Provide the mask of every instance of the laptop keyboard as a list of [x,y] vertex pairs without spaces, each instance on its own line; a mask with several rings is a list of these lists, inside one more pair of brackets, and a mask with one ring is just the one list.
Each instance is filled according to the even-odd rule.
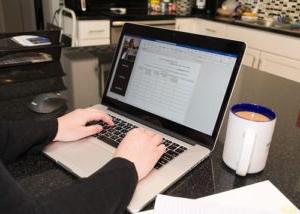
[[[115,125],[116,126],[110,126],[102,121],[94,121],[87,124],[88,125],[97,124],[101,125],[104,129],[98,134],[94,136],[103,141],[116,148],[117,148],[119,144],[129,131],[135,128],[137,128],[138,127],[134,125],[122,120],[119,118],[110,115],[112,118]],[[159,160],[156,164],[154,168],[157,169],[161,168],[161,167],[169,162],[187,150],[187,148],[171,141],[164,138],[163,139],[163,143],[166,147],[166,151]]]

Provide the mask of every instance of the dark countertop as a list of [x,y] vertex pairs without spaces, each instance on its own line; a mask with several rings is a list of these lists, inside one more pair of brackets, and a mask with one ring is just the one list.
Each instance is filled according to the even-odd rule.
[[243,21],[239,19],[228,17],[215,16],[211,16],[200,14],[190,14],[182,15],[174,13],[169,14],[167,13],[149,12],[145,12],[141,11],[141,12],[137,14],[123,15],[119,15],[106,12],[90,14],[83,13],[78,15],[78,20],[94,20],[127,21],[138,21],[161,20],[173,20],[176,18],[182,18],[193,17],[200,18],[212,21],[221,22],[227,24],[235,25],[264,31],[296,37],[300,37],[300,31],[293,30],[288,27],[278,26],[274,26],[268,27],[262,24],[258,24],[257,22],[251,22]]
[[[142,10],[136,10],[133,12],[131,12],[127,14],[121,14],[115,13],[108,11],[103,11],[95,13],[96,12],[84,12],[77,14],[77,19],[80,20],[108,20],[115,21],[113,20],[122,21],[132,21],[151,20],[173,20],[177,17],[190,17],[194,16],[189,14],[188,15],[184,15],[176,14],[176,12],[172,12],[170,13],[168,12],[164,13],[158,12],[154,12]],[[71,15],[67,14],[65,15],[69,16]]]
[[[166,194],[191,198],[197,198],[229,190],[235,188],[265,180],[269,180],[285,195],[297,206],[300,207],[300,155],[298,154],[300,150],[300,128],[296,127],[296,123],[300,108],[300,98],[299,94],[300,90],[300,83],[299,83],[247,67],[243,67],[230,102],[230,106],[238,102],[252,102],[261,104],[271,108],[277,113],[278,118],[271,146],[267,164],[265,169],[260,173],[243,177],[239,177],[222,162],[222,153],[228,114],[227,112],[221,131],[217,145],[211,156],[195,168],[165,192]],[[35,196],[45,194],[51,191],[73,183],[77,179],[73,176],[39,153],[38,155],[29,155],[22,157],[16,162],[8,166],[8,169],[24,189],[29,193]],[[154,204],[150,204],[147,208],[151,208]]]
[[198,16],[199,18],[203,18],[209,20],[223,23],[228,24],[240,26],[269,32],[286,35],[289,36],[299,37],[300,39],[300,29],[298,32],[294,30],[289,29],[289,27],[272,26],[268,27],[262,24],[258,24],[258,22],[249,22],[238,19],[225,17],[215,16],[217,17]]

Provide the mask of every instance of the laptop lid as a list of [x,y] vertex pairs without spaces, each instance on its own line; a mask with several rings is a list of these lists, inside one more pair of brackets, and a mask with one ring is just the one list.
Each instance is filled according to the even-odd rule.
[[163,29],[126,23],[123,28],[113,61],[111,70],[102,100],[102,104],[132,119],[192,144],[200,144],[210,149],[214,146],[220,127],[239,69],[246,45],[241,42]]

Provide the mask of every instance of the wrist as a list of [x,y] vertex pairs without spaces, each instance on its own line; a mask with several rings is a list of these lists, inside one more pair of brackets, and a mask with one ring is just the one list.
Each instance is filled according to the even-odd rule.
[[54,141],[59,141],[60,137],[60,124],[59,126],[60,122],[60,119],[58,118],[56,119],[57,123],[57,129],[56,134],[53,140]]

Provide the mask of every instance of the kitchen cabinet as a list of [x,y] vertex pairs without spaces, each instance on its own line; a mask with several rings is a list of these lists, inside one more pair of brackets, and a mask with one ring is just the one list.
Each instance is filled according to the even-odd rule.
[[[76,28],[75,33],[75,38],[71,38],[75,40],[75,46],[84,46],[101,45],[105,45],[110,44],[110,21],[108,20],[76,20],[76,25],[75,23]],[[64,16],[63,20],[63,24],[64,34],[65,34],[71,37],[73,29],[73,25],[72,20],[69,16]]]
[[262,31],[262,30],[251,29],[246,27],[230,25],[227,25],[226,28],[227,28],[226,33],[228,38],[234,39],[246,42],[248,47],[259,49],[266,52],[273,53],[280,55],[284,57],[288,57],[293,59],[300,60],[299,47],[300,49],[300,38],[293,37],[275,33]]
[[[190,19],[191,23],[189,24],[187,19],[185,20],[184,25],[185,26],[192,26],[191,31],[186,27],[184,31],[210,36],[221,37],[235,40],[244,41],[247,45],[247,49],[243,60],[243,64],[254,68],[280,76],[289,79],[300,82],[300,56],[299,52],[300,46],[300,39],[295,37],[287,36],[280,34],[258,30],[240,26],[204,20],[199,18],[198,21]],[[180,19],[176,19],[176,23],[181,21]],[[181,30],[182,28],[177,29]]]
[[300,82],[300,61],[291,59],[286,57],[284,57],[277,55],[264,52],[262,52],[260,56],[259,65],[259,69],[263,71],[271,73],[279,76],[299,82]]
[[177,31],[180,31],[192,33],[203,35],[218,37],[224,37],[225,35],[225,25],[223,24],[218,23],[197,18],[178,18],[176,19],[175,28]]
[[243,59],[243,63],[244,65],[258,69],[260,57],[261,51],[258,50],[253,48],[247,47],[245,55]]
[[176,18],[175,23],[175,30],[185,32],[193,33],[197,33],[197,28],[200,21],[200,19],[196,18]]
[[213,21],[201,20],[201,27],[196,27],[198,34],[210,36],[217,37],[225,37],[226,35],[226,25],[221,23],[218,23]]

